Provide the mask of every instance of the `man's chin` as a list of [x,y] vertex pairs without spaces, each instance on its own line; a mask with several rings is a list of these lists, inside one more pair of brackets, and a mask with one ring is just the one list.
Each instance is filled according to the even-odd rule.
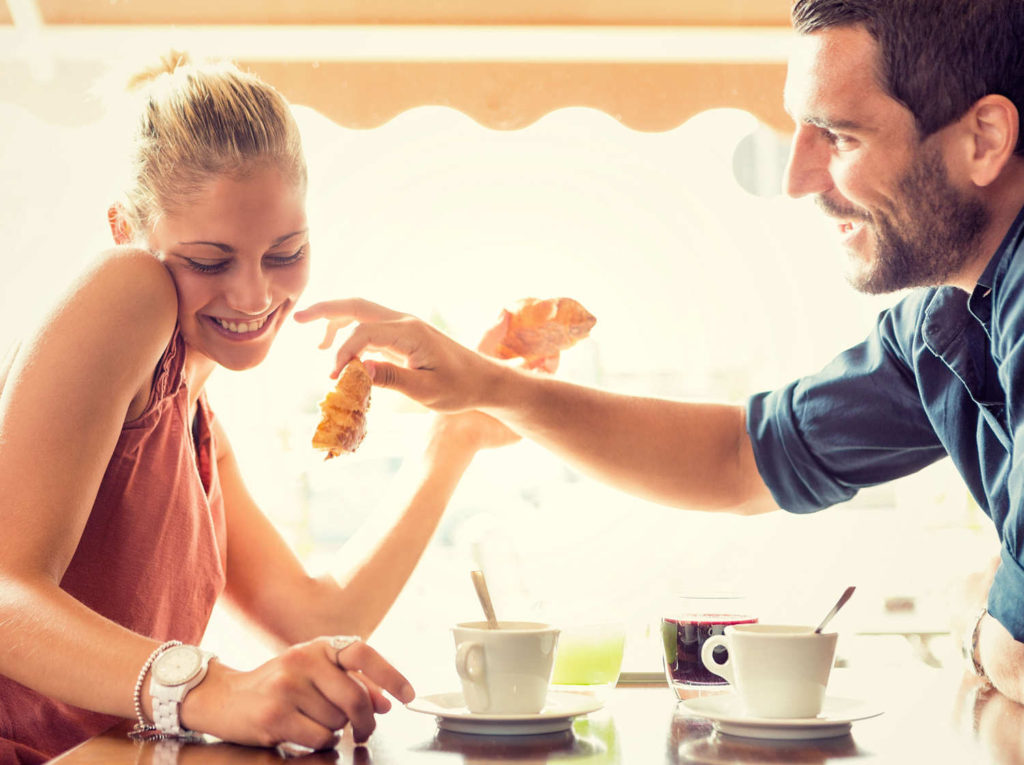
[[861,254],[850,253],[846,273],[846,280],[854,290],[863,294],[872,295],[888,294],[900,290],[902,286],[894,285],[890,275],[880,268],[876,260],[866,261]]

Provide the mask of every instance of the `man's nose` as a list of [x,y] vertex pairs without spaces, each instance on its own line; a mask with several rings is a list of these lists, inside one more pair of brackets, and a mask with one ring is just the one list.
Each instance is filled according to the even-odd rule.
[[787,195],[797,198],[810,194],[819,194],[830,190],[833,185],[828,169],[829,157],[829,145],[819,131],[806,125],[798,125],[794,134],[784,177],[784,190]]

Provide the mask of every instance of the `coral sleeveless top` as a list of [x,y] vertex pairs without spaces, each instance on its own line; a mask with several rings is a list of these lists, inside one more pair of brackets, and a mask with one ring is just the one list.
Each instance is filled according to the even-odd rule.
[[[177,328],[156,370],[151,394],[142,416],[124,426],[105,473],[82,537],[60,587],[95,611],[133,631],[161,641],[174,639],[199,644],[216,600],[224,588],[226,565],[225,519],[211,426],[213,418],[204,394],[200,396],[194,422],[189,422],[188,390],[183,375],[185,344]],[[119,718],[87,711],[48,698],[0,675],[0,765],[39,763],[113,726]]]

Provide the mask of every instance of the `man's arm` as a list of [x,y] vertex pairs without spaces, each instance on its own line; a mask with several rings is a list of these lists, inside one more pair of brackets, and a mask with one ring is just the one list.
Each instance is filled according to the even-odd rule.
[[479,409],[501,420],[522,436],[533,439],[587,473],[618,488],[669,505],[686,508],[756,513],[776,508],[757,470],[741,407],[628,396],[549,379],[498,362],[463,347],[426,322],[364,300],[350,299],[319,303],[295,314],[297,321],[329,320],[323,347],[329,347],[338,329],[356,321],[358,325],[337,351],[335,374],[353,357],[367,351],[382,350],[402,363],[365,361],[375,386],[392,388],[437,411]]
[[752,514],[777,508],[757,469],[742,407],[711,403],[694,403],[619,394],[538,376],[507,367],[494,368],[495,384],[486,387],[494,393],[484,398],[479,407],[592,476],[632,494],[665,504],[691,509],[732,511]]

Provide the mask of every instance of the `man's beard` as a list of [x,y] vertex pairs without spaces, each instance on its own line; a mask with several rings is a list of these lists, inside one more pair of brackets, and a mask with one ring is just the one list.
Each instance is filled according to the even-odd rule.
[[989,214],[983,204],[952,187],[938,150],[921,149],[907,172],[897,183],[899,209],[870,212],[859,208],[843,209],[820,195],[817,202],[830,215],[864,222],[868,233],[873,233],[875,240],[873,262],[862,271],[851,274],[849,281],[855,289],[868,294],[882,294],[912,287],[948,284],[976,254],[977,242],[989,223]]

